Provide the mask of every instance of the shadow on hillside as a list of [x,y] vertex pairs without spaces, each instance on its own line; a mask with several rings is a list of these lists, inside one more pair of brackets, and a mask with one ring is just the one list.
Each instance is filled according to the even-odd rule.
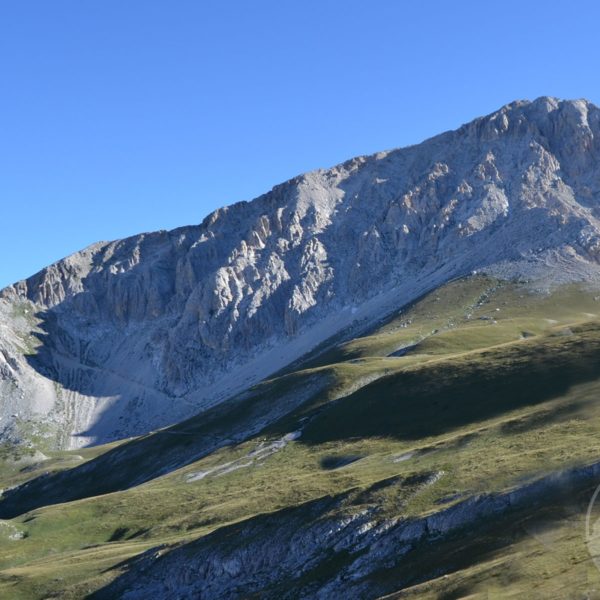
[[[388,437],[413,441],[425,437],[436,436],[472,423],[483,422],[513,410],[537,405],[566,394],[573,385],[598,379],[600,372],[600,326],[590,326],[588,330],[570,338],[535,340],[486,352],[466,358],[458,358],[427,364],[420,368],[383,377],[352,394],[314,412],[299,441],[306,444],[318,444],[351,438],[372,437]],[[545,418],[550,419],[555,411],[559,419],[564,407],[553,409]]]
[[[299,374],[257,386],[192,418],[172,426],[125,442],[89,461],[74,468],[40,476],[18,487],[5,490],[0,500],[0,518],[11,518],[40,507],[101,495],[130,488],[183,467],[223,447],[237,444],[256,435],[268,425],[280,418],[285,410],[294,410],[304,401],[320,394],[329,381],[329,374],[307,375]],[[297,384],[305,386],[309,395],[290,394]]]

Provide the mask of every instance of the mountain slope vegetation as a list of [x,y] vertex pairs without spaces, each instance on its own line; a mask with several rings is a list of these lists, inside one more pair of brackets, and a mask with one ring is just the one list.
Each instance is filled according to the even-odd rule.
[[274,598],[352,597],[435,598],[507,596],[565,598],[592,593],[600,583],[585,533],[585,511],[600,477],[600,404],[600,293],[588,285],[570,284],[542,290],[530,283],[473,274],[437,288],[357,337],[334,339],[300,363],[198,417],[140,437],[88,449],[53,452],[43,460],[25,448],[8,450],[2,473],[5,490],[0,502],[0,595],[13,598],[249,597]]

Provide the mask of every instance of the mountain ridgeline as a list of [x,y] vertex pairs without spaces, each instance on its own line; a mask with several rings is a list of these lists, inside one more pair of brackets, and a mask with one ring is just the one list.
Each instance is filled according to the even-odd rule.
[[595,281],[600,273],[600,109],[588,102],[541,98],[532,102],[520,101],[417,145],[350,160],[330,169],[313,171],[277,186],[252,202],[242,202],[214,211],[200,225],[138,235],[122,240],[95,244],[0,292],[0,385],[3,437],[10,440],[44,439],[50,447],[77,447],[141,434],[187,418],[244,391],[343,332],[360,332],[429,290],[473,271],[484,271],[498,277],[538,281],[547,286],[570,281]]

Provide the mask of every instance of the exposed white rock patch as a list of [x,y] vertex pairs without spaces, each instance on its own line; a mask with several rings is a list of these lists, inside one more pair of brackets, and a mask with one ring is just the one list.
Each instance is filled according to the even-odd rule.
[[253,450],[244,457],[218,465],[207,470],[190,473],[186,475],[186,481],[189,483],[201,480],[209,475],[220,476],[225,475],[238,469],[252,466],[284,448],[288,443],[301,437],[301,431],[299,430],[290,433],[280,438],[268,443],[262,442]]
[[404,462],[411,459],[415,454],[415,452],[408,452],[398,455],[391,460],[395,463]]
[[24,532],[19,529],[12,523],[4,520],[0,520],[0,538],[2,537],[11,541],[17,541],[23,539],[25,536]]

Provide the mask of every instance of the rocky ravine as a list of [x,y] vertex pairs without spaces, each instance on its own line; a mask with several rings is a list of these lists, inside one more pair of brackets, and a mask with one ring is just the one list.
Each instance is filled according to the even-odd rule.
[[514,102],[495,113],[412,147],[356,158],[336,167],[299,176],[251,202],[243,202],[213,212],[201,225],[135,236],[114,242],[95,244],[0,292],[0,394],[3,437],[46,436],[51,444],[73,447],[143,432],[185,418],[245,388],[297,358],[344,327],[365,325],[441,282],[475,269],[545,280],[599,279],[600,235],[600,109],[587,102],[541,98],[533,102]]

